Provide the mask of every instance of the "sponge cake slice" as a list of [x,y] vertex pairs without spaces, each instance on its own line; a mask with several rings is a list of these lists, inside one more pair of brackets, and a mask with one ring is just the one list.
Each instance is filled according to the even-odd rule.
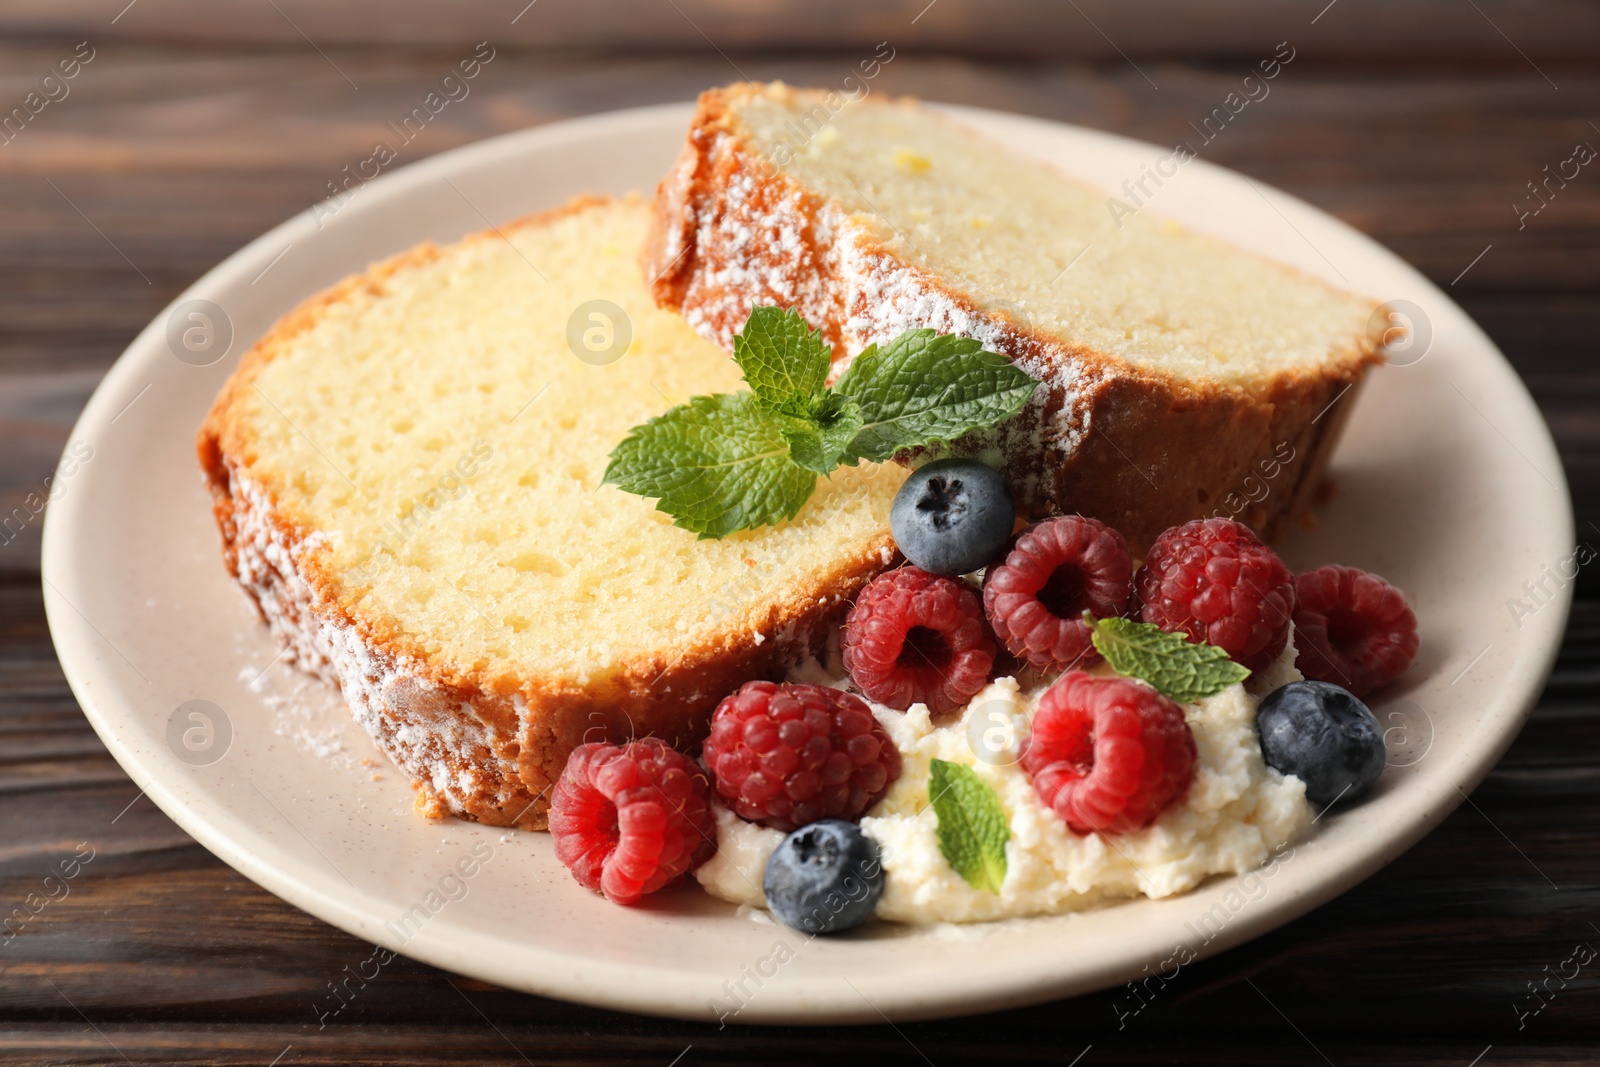
[[337,684],[371,737],[418,786],[426,809],[499,825],[543,828],[548,790],[581,741],[653,734],[692,749],[717,701],[746,680],[775,676],[816,647],[859,588],[894,559],[887,511],[905,471],[893,465],[843,469],[826,479],[794,521],[717,540],[699,541],[640,498],[600,484],[609,453],[633,426],[692,395],[740,389],[740,372],[729,356],[651,300],[637,263],[650,212],[641,202],[590,199],[443,247],[424,245],[346,280],[291,312],[245,356],[200,431],[198,446],[231,569],[296,663]]
[[1139,553],[1166,527],[1203,515],[1228,514],[1270,535],[1306,509],[1362,373],[1376,358],[1367,329],[1376,302],[1344,293],[1310,276],[1143,210],[1128,214],[1108,210],[1106,193],[1006,149],[940,112],[911,102],[744,83],[703,94],[680,159],[661,184],[647,265],[658,301],[681,312],[704,335],[726,345],[754,303],[793,306],[834,344],[838,361],[917,326],[972,337],[1007,355],[1042,384],[1021,414],[997,428],[957,441],[951,450],[1000,465],[1020,503],[1034,514],[1082,512],[1120,529]]

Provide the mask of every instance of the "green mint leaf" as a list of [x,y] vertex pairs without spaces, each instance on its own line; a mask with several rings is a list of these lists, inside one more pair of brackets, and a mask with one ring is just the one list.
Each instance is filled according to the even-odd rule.
[[1176,702],[1187,704],[1215,694],[1249,676],[1251,671],[1232,660],[1223,649],[1208,644],[1189,642],[1182,634],[1164,631],[1155,625],[1117,617],[1094,620],[1086,611],[1084,621],[1091,629],[1093,644],[1114,670],[1123,675],[1139,678]]
[[994,790],[965,765],[934,759],[931,763],[928,790],[937,819],[936,838],[941,852],[952,867],[971,887],[998,895],[1007,871],[1006,844],[1009,838],[1008,820]]
[[1003,356],[984,350],[978,341],[919,329],[905,332],[883,346],[870,345],[856,357],[833,390],[858,401],[864,424],[843,460],[849,464],[864,459],[881,462],[906,448],[951,440],[973,430],[989,427],[1019,412],[1038,383]]
[[976,341],[916,329],[861,353],[834,389],[826,389],[832,350],[795,310],[757,306],[734,341],[734,354],[751,392],[697,398],[639,426],[614,450],[604,479],[625,491],[658,499],[657,508],[673,517],[675,524],[705,537],[719,537],[793,517],[815,489],[816,477],[864,460],[885,461],[906,448],[943,442],[1002,420],[1018,412],[1038,384],[1002,356],[984,350]]
[[851,398],[829,392],[824,393],[814,415],[808,419],[776,416],[785,420],[784,434],[790,445],[790,454],[794,463],[822,475],[829,474],[840,465],[841,458],[861,429],[862,421],[859,405]]
[[812,417],[821,394],[831,365],[832,350],[818,332],[813,332],[796,311],[768,306],[758,306],[753,309],[741,331],[734,339],[734,357],[758,402],[765,409],[802,418]]
[[696,397],[633,429],[612,453],[603,481],[640,496],[659,498],[657,509],[672,516],[676,525],[710,539],[794,517],[815,489],[816,474],[793,463],[781,420],[763,409],[750,392]]

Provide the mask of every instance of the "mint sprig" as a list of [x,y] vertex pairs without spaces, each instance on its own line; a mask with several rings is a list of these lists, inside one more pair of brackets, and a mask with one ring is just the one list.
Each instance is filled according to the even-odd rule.
[[1231,659],[1226,651],[1213,645],[1188,641],[1183,634],[1165,631],[1154,625],[1118,617],[1095,619],[1085,611],[1084,621],[1090,628],[1093,645],[1118,674],[1140,678],[1176,702],[1187,704],[1215,694],[1247,678],[1252,672]]
[[673,516],[676,524],[710,539],[794,517],[814,490],[815,475],[790,459],[790,446],[778,423],[758,406],[750,392],[696,397],[634,429],[613,453],[604,479],[625,491],[659,498],[658,508]]
[[823,393],[823,398],[809,419],[794,418],[786,420],[784,434],[790,445],[790,458],[797,464],[818,474],[827,475],[839,466],[861,431],[864,420],[860,406],[854,399],[831,391]]
[[868,345],[832,389],[824,385],[832,362],[830,346],[793,310],[757,306],[734,342],[734,354],[750,392],[696,397],[634,428],[612,453],[603,481],[640,496],[658,498],[657,508],[703,538],[715,538],[792,518],[815,491],[816,477],[864,459],[879,463],[906,449],[937,444],[994,425],[1020,411],[1038,383],[1001,356],[984,350],[978,342],[923,329],[908,331],[883,345]]
[[831,363],[831,349],[818,333],[810,331],[796,312],[770,306],[754,307],[741,332],[734,339],[734,357],[758,402],[765,410],[807,418],[814,414],[814,407],[821,398]]
[[928,790],[937,819],[935,835],[941,852],[954,870],[972,887],[998,895],[1007,872],[1006,844],[1009,839],[1009,825],[1004,811],[994,790],[968,766],[933,758],[930,765]]
[[987,351],[975,340],[918,329],[905,332],[883,346],[870,345],[854,359],[833,390],[858,402],[863,410],[863,425],[845,462],[853,463],[862,458],[880,462],[905,449],[928,443],[952,439],[974,428],[991,426],[1021,409],[1037,384],[1002,355]]

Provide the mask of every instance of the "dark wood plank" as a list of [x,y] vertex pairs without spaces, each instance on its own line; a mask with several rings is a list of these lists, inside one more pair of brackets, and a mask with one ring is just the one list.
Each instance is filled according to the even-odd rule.
[[1536,59],[1592,57],[1600,34],[1600,11],[1575,0],[1477,0],[1477,8],[1449,0],[1420,0],[1398,5],[1379,0],[1310,0],[1289,4],[1268,0],[1228,0],[1202,5],[1166,0],[1121,5],[1113,0],[900,0],[868,5],[846,0],[746,0],[737,4],[707,0],[613,0],[600,9],[578,0],[462,0],[444,7],[424,0],[386,0],[380,19],[360,5],[281,0],[268,4],[218,5],[201,0],[18,0],[0,12],[0,34],[120,40],[174,40],[197,44],[240,42],[322,46],[464,44],[486,39],[519,47],[702,50],[708,40],[725,50],[841,50],[885,40],[914,51],[1103,60],[1134,57],[1251,58],[1285,36],[1315,38],[1330,57],[1416,61],[1419,54],[1506,66]]
[[[553,1049],[538,1035],[444,1026],[413,1027],[400,1031],[374,1028],[328,1034],[288,1034],[271,1028],[174,1025],[155,1027],[92,1027],[79,1023],[78,1033],[47,1026],[22,1026],[0,1035],[0,1062],[120,1066],[129,1064],[260,1065],[382,1064],[423,1065],[467,1063],[495,1067],[629,1063],[669,1066],[681,1052],[680,1065],[743,1065],[784,1061],[785,1055],[772,1049],[802,1043],[810,1056],[845,1064],[924,1065],[931,1061],[940,1067],[1001,1062],[1065,1067],[1086,1045],[1055,1034],[1025,1050],[996,1050],[981,1037],[956,1036],[935,1046],[908,1033],[863,1034],[857,1031],[744,1034],[676,1038],[679,1047],[622,1033],[591,1037]],[[1396,1039],[1368,1043],[1359,1048],[1319,1043],[1318,1047],[1341,1067],[1386,1067],[1401,1063],[1423,1067],[1465,1067],[1486,1050],[1465,1042],[1419,1043]],[[1285,1064],[1321,1064],[1317,1049],[1285,1027],[1289,1039],[1222,1038],[1208,1045],[1221,1061],[1239,1067],[1281,1067]],[[1093,1044],[1081,1064],[1186,1064],[1198,1062],[1193,1042],[1169,1037],[1139,1042]],[[1547,1043],[1537,1049],[1493,1050],[1480,1063],[1526,1067],[1576,1067],[1594,1063],[1592,1045]]]

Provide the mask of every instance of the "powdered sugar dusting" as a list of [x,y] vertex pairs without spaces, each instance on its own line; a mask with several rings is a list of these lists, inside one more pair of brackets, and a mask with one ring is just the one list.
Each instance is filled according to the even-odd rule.
[[[1004,355],[1041,384],[1022,413],[993,430],[968,436],[956,450],[1001,465],[1016,492],[1034,505],[1048,504],[1056,489],[1046,472],[1062,469],[1081,447],[1090,428],[1094,396],[1106,371],[1098,364],[1088,364],[1061,342],[1025,331],[1004,315],[978,308],[887,247],[870,216],[847,213],[839,204],[816,197],[748,151],[741,139],[727,132],[692,131],[689,150],[658,193],[680,224],[661,236],[656,269],[678,275],[657,288],[657,295],[674,304],[698,333],[728,349],[755,304],[793,307],[836,348],[835,379],[863,349],[919,327],[970,338]],[[692,165],[696,144],[704,144],[700,167]]]
[[[379,652],[335,604],[326,603],[302,577],[300,562],[328,546],[324,533],[297,536],[276,520],[270,495],[230,464],[228,484],[236,536],[234,546],[238,580],[255,601],[284,652],[282,662],[295,665],[338,687],[356,720],[383,752],[423,790],[427,808],[473,819],[489,807],[518,812],[524,792],[514,763],[497,755],[505,740],[471,701],[461,701],[434,683],[415,659]],[[330,755],[339,751],[313,726],[289,720],[281,730],[316,749],[325,748]]]
[[274,662],[262,670],[252,666],[241,669],[239,677],[272,714],[272,730],[275,735],[289,740],[305,752],[345,767],[355,766],[358,758],[346,742],[345,732],[349,724],[348,714],[341,708],[333,690],[316,677]]
[[[718,191],[722,210],[708,211],[704,203],[691,202],[695,168],[676,168],[661,190],[669,203],[682,204],[682,225],[674,231],[667,247],[675,258],[686,249],[699,253],[703,268],[692,276],[693,298],[684,302],[683,315],[697,331],[727,348],[755,303],[798,308],[815,326],[826,322],[838,305],[838,291],[829,281],[835,273],[833,218],[817,211],[800,189],[763,181],[755,170],[733,168]],[[737,163],[735,142],[725,135],[713,138],[707,154],[714,166]],[[725,251],[712,259],[703,254],[708,247]]]

